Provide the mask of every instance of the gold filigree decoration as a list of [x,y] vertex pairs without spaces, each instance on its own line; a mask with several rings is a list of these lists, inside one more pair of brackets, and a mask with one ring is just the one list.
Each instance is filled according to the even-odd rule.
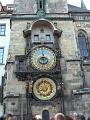
[[56,91],[56,84],[53,82],[54,81],[48,78],[41,78],[35,82],[34,87],[34,93],[36,97],[43,100],[47,100],[50,99],[55,95]]

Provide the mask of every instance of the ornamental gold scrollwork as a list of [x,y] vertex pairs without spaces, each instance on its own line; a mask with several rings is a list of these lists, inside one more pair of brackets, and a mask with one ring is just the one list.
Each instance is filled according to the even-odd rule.
[[29,93],[32,93],[32,87],[33,81],[31,79],[29,82]]

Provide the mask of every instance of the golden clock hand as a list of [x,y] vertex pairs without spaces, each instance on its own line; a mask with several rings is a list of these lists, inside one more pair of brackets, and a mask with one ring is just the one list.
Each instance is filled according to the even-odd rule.
[[43,49],[42,50],[42,56],[44,56]]
[[42,60],[42,64],[43,62],[42,66],[43,68],[44,61],[44,57],[43,59],[44,55],[43,48],[42,50],[42,57],[43,55]]

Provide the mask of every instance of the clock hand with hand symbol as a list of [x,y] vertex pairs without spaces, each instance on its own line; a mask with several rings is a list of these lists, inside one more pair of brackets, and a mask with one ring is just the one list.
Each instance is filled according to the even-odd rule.
[[39,63],[43,65],[43,64],[47,64],[48,62],[48,58],[45,56],[44,51],[42,48],[42,55],[39,60]]

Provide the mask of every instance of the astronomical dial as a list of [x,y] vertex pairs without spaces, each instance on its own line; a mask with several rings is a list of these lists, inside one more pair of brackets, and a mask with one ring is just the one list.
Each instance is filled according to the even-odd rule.
[[56,85],[52,79],[48,78],[42,78],[38,79],[34,84],[33,89],[34,94],[38,99],[43,100],[48,100],[54,97],[56,93]]
[[45,71],[48,70],[52,69],[56,64],[56,57],[54,52],[50,49],[46,47],[38,47],[34,49],[31,54],[31,62],[32,66],[39,70]]

